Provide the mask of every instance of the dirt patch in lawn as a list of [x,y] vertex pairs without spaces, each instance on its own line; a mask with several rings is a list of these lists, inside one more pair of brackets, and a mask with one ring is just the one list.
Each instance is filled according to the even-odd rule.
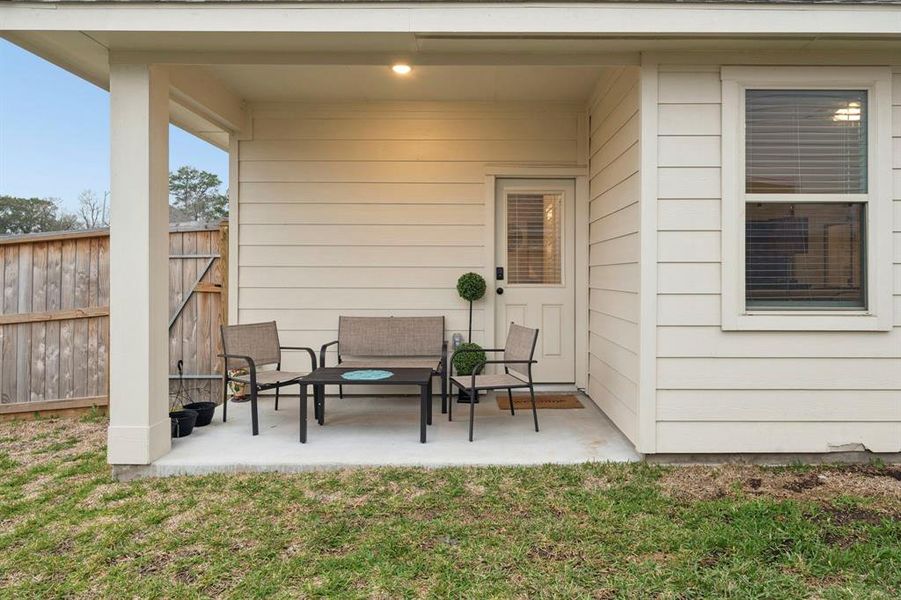
[[826,516],[832,524],[839,526],[850,525],[856,523],[862,523],[874,525],[879,524],[886,518],[885,515],[874,511],[851,507],[830,507],[825,512]]
[[663,492],[670,497],[688,500],[707,500],[740,496],[758,496],[780,499],[790,499],[830,503],[844,496],[869,498],[872,502],[872,509],[884,514],[901,515],[901,480],[898,467],[879,467],[870,465],[838,468],[826,466],[802,469],[786,468],[772,468],[744,465],[725,465],[717,467],[699,466],[673,467],[661,477],[659,484]]
[[67,460],[88,453],[96,452],[105,446],[106,424],[101,422],[81,421],[70,419],[20,421],[4,424],[0,438],[0,454],[4,454],[19,466],[33,467],[50,461]]
[[814,517],[823,528],[823,539],[827,544],[843,548],[848,548],[860,542],[866,534],[859,529],[857,525],[879,526],[887,520],[901,522],[901,512],[890,514],[854,507],[840,506],[842,507],[830,506]]

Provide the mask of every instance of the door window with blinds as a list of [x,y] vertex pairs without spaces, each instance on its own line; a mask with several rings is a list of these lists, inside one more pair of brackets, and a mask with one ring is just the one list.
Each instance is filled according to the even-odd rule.
[[747,311],[866,309],[867,210],[869,173],[868,112],[868,90],[855,89],[745,89],[744,94],[744,158],[745,246],[744,287]]
[[506,217],[507,281],[509,285],[562,285],[563,263],[563,193],[540,193],[523,191],[506,194]]

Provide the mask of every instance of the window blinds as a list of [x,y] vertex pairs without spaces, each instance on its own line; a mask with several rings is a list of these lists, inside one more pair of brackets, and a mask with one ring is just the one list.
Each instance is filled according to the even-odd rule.
[[562,194],[526,193],[511,193],[506,198],[507,220],[507,260],[508,282],[512,284],[562,284],[562,256],[561,252],[562,222]]
[[846,194],[867,193],[867,92],[860,90],[774,90],[754,89],[746,91],[745,117],[746,121],[746,192],[758,194],[791,193]]
[[751,308],[865,308],[863,224],[865,220],[865,205],[861,203],[761,203],[749,202],[746,206],[746,305]]

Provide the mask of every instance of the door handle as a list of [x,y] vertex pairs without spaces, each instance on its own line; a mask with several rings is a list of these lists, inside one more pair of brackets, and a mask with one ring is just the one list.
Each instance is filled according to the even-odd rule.
[[504,292],[504,288],[502,287],[498,287],[497,289],[496,287],[496,292],[498,295],[502,295]]

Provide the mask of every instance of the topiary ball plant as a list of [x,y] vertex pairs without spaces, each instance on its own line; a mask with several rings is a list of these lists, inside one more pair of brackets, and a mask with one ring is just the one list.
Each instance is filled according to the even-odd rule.
[[469,272],[460,276],[456,284],[456,288],[460,297],[467,301],[472,302],[481,299],[485,294],[487,287],[485,279],[479,274],[473,272]]
[[486,292],[487,286],[485,279],[480,275],[473,272],[468,272],[459,277],[457,283],[456,288],[460,297],[469,302],[469,330],[468,341],[471,342],[472,338],[472,303],[482,298]]
[[[453,365],[459,375],[471,375],[477,365],[486,359],[486,353],[482,350],[481,346],[475,343],[463,343],[458,348],[453,360]],[[461,350],[476,350],[472,351],[461,352]]]

